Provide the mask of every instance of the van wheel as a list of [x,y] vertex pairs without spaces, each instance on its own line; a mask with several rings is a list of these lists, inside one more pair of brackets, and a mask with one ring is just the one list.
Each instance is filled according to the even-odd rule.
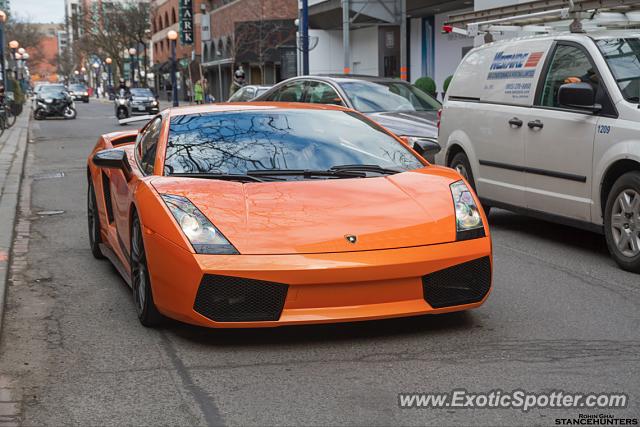
[[604,222],[605,226],[605,235],[609,251],[616,262],[622,269],[640,274],[640,172],[634,171],[622,175],[614,184],[608,196],[606,205]]
[[455,155],[451,161],[449,167],[454,169],[467,180],[472,187],[474,191],[476,190],[475,186],[475,182],[472,174],[472,170],[467,156],[464,152],[460,152]]
[[[460,152],[454,156],[449,165],[449,166],[457,171],[461,175],[465,178],[475,192],[476,188],[475,183],[469,161],[467,156],[464,152]],[[483,208],[487,217],[489,214],[492,206],[484,205],[483,204]]]

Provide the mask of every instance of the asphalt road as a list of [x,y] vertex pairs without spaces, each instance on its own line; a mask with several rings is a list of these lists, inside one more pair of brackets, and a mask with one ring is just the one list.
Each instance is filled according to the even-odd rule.
[[[86,184],[85,159],[100,133],[122,128],[116,125],[110,104],[79,105],[77,121],[50,120],[34,124],[27,174],[31,179],[31,232],[27,270],[17,271],[10,287],[0,350],[0,375],[10,380],[21,393],[23,424],[130,425],[171,425],[216,424],[239,425],[311,424],[388,425],[550,425],[557,418],[604,413],[620,418],[640,417],[640,276],[619,270],[608,256],[602,236],[501,211],[492,212],[490,219],[494,241],[495,277],[493,293],[482,308],[464,313],[352,324],[252,330],[206,330],[172,322],[160,330],[147,329],[138,324],[130,291],[108,262],[92,259],[88,245],[85,204]],[[623,392],[629,394],[629,407],[615,410],[535,409],[525,412],[513,409],[399,409],[398,392],[444,392],[461,388],[474,392],[521,389],[537,393],[560,389],[569,392]],[[64,177],[52,178],[35,174],[63,172]],[[37,212],[58,210],[65,212],[46,216]]]

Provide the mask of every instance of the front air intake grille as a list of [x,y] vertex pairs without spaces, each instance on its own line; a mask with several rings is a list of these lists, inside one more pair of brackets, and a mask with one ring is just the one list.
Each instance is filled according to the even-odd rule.
[[491,264],[489,256],[478,259],[461,264],[426,275],[422,278],[424,298],[433,308],[439,308],[466,304],[478,302],[482,300],[489,290],[491,283]]
[[278,283],[237,277],[217,275],[204,275],[197,293],[193,310],[214,321],[225,322],[274,321],[279,319],[284,305],[289,285]]

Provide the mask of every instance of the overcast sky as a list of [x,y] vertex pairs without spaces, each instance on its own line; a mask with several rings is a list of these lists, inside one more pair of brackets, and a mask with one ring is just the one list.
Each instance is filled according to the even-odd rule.
[[64,20],[64,0],[11,0],[11,12],[23,18],[27,18],[32,22],[47,23],[51,22],[62,23]]

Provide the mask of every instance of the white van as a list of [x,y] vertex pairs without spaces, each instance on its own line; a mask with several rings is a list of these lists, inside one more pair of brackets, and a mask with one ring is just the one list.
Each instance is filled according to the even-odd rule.
[[435,162],[457,169],[475,188],[485,208],[499,207],[566,224],[604,233],[611,255],[622,268],[640,273],[640,33],[636,30],[580,34],[566,33],[500,41],[484,45],[469,52],[459,66],[448,89],[440,118],[439,141],[442,148]]

